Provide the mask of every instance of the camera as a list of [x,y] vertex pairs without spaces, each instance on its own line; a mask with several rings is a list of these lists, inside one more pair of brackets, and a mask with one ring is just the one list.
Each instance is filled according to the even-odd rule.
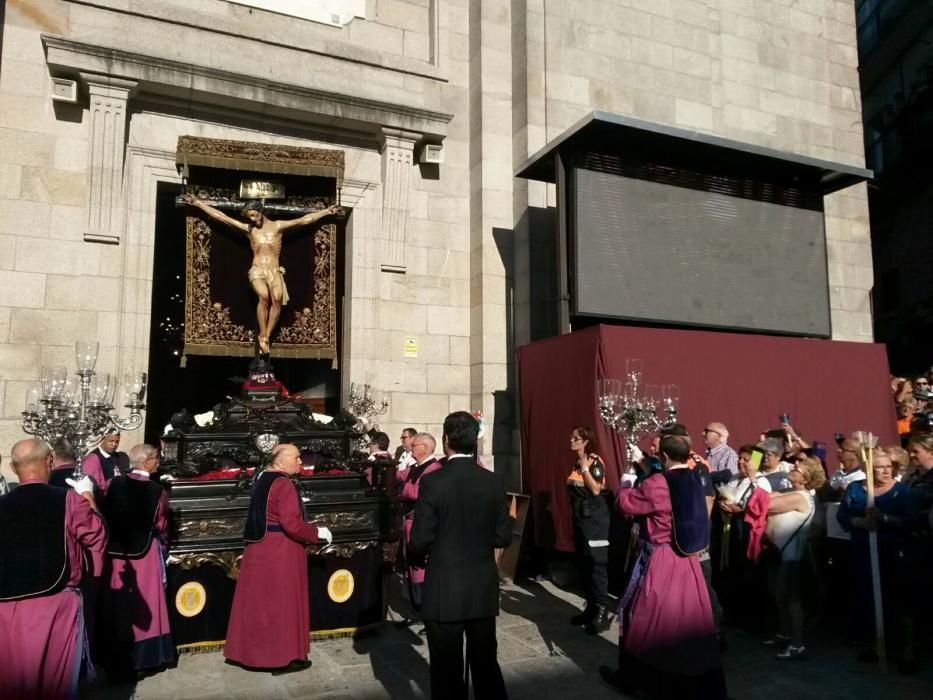
[[837,445],[837,446],[841,447],[842,443],[846,438],[845,434],[837,432],[838,433],[834,433],[834,439]]
[[[915,413],[910,422],[910,432],[922,432],[933,431],[933,411],[922,411]],[[927,394],[931,392],[923,392]]]
[[933,400],[933,391],[926,389],[917,389],[913,391],[913,397],[919,401],[926,402]]

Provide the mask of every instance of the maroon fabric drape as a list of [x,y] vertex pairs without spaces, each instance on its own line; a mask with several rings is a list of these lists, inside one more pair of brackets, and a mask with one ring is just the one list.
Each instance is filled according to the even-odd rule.
[[608,466],[610,488],[616,489],[624,457],[624,442],[600,424],[596,402],[596,380],[604,378],[623,379],[626,358],[642,358],[644,384],[679,384],[681,395],[679,419],[688,426],[698,452],[703,449],[701,428],[709,421],[722,421],[729,428],[731,446],[757,441],[762,431],[778,426],[778,416],[786,412],[799,433],[810,442],[817,440],[827,443],[830,468],[836,468],[834,433],[864,429],[879,435],[882,444],[897,444],[896,421],[890,390],[887,356],[883,345],[715,332],[609,326],[598,326],[521,347],[517,350],[520,388],[523,479],[532,498],[536,545],[570,552],[573,547],[565,481],[574,460],[568,444],[572,426],[583,423],[595,427],[602,455]]

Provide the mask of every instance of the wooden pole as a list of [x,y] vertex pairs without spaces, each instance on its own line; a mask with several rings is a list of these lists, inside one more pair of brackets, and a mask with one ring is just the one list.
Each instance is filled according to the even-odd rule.
[[[887,673],[887,666],[883,611],[880,575],[880,569],[877,536],[877,529],[869,529],[869,543],[876,636],[876,651],[882,673]],[[865,456],[863,460],[866,472],[867,508],[874,508],[873,459],[874,439],[872,434],[868,433],[867,447],[864,451]]]

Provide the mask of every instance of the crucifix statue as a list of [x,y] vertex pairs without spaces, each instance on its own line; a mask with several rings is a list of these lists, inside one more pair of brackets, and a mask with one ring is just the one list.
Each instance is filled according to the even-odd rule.
[[246,234],[249,238],[253,254],[253,260],[247,275],[250,285],[257,295],[258,342],[261,353],[268,355],[270,351],[270,337],[279,320],[282,305],[288,304],[288,295],[284,277],[285,269],[280,264],[283,234],[287,231],[313,224],[327,216],[343,216],[343,209],[336,205],[292,219],[274,220],[266,218],[261,201],[249,201],[240,212],[247,222],[238,220],[203,202],[193,195],[185,194],[181,198],[184,203],[199,209],[211,218]]

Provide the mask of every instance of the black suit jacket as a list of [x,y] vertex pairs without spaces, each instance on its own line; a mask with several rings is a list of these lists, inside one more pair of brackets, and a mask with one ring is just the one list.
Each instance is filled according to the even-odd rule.
[[426,621],[451,622],[497,616],[499,609],[498,571],[494,557],[494,549],[509,546],[512,536],[507,497],[499,476],[481,467],[471,458],[458,457],[447,461],[441,469],[421,477],[408,549],[417,558],[428,557],[423,588],[422,616]]

